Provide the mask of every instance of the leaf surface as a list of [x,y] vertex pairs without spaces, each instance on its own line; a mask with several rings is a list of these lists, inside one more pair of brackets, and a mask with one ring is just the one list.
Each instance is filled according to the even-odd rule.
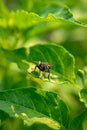
[[[59,77],[64,79],[72,83],[76,82],[75,81],[75,63],[74,58],[66,49],[61,46],[59,46],[55,44],[38,44],[29,48],[21,48],[16,50],[10,51],[12,50],[1,49],[8,60],[8,61],[13,62],[15,62],[21,70],[22,69],[27,70],[29,67],[29,62],[35,63],[34,62],[34,61],[38,61],[47,62],[52,65],[51,70],[53,74],[56,74],[57,78],[59,75]],[[34,71],[34,68],[33,69]]]
[[82,89],[80,92],[80,100],[84,102],[86,107],[87,107],[87,89]]
[[9,50],[2,48],[0,48],[0,53],[4,55],[4,56],[8,61],[12,63],[13,62],[17,64],[20,69],[27,70],[29,68],[29,64],[25,63],[26,62],[22,61],[26,59],[27,60],[26,48],[22,48],[14,50]]
[[47,22],[49,23],[53,23],[53,22],[59,25],[59,26],[64,24],[67,23],[69,24],[70,23],[76,24],[77,25],[86,27],[86,25],[84,25],[78,21],[74,19],[73,15],[70,10],[67,6],[62,6],[58,4],[53,4],[48,6],[42,11],[39,12],[41,13],[36,12],[38,13],[33,12],[29,12],[22,10],[18,10],[15,12],[9,12],[7,17],[6,15],[6,18],[2,16],[2,18],[0,18],[0,26],[3,27],[7,27],[9,26],[11,28],[14,26],[18,28],[19,29],[26,29],[33,26],[38,24],[41,23]]
[[74,82],[75,80],[75,71],[74,73],[75,63],[74,58],[67,50],[60,46],[53,44],[48,44],[46,45],[37,45],[30,48],[30,52],[28,60],[29,59],[31,61],[37,61],[48,62],[48,63],[53,65],[53,67],[51,67],[54,72],[57,73],[58,76],[58,73],[61,74],[62,77],[71,82]]
[[[74,130],[72,129],[77,130],[83,130],[83,123],[85,119],[87,116],[87,109],[85,109],[85,111],[80,114],[80,115],[73,119],[70,125],[70,130]],[[86,108],[87,106],[87,89],[82,89],[80,92],[80,100],[85,103]]]
[[84,128],[83,127],[83,123],[85,119],[86,116],[87,118],[87,109],[78,116],[73,119],[70,125],[70,130],[83,130]]
[[[66,127],[67,127],[68,119],[68,111],[67,107],[63,101],[58,97],[58,95],[51,92],[47,92],[39,89],[31,88],[24,88],[20,89],[11,90],[0,92],[0,110],[2,110],[6,112],[12,117],[19,117],[23,119],[27,125],[30,125],[36,122],[44,123],[50,127],[58,130],[59,129],[63,126]],[[62,126],[60,125],[62,124]]]

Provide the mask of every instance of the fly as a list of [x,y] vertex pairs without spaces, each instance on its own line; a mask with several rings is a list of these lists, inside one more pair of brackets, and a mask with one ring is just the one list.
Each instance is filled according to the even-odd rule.
[[54,66],[46,62],[37,61],[33,62],[36,64],[34,71],[35,71],[37,67],[40,71],[47,72],[48,72],[48,78],[50,81],[50,70],[51,66]]

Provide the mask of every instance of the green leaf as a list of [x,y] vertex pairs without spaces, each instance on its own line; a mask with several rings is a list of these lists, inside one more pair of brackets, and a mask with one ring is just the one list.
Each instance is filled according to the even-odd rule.
[[[85,111],[80,114],[80,115],[73,119],[70,125],[70,130],[83,130],[83,122],[85,118],[86,116],[87,118],[87,108]],[[87,106],[87,89],[82,89],[80,92],[80,100],[85,103],[86,108]]]
[[87,107],[87,89],[82,89],[80,92],[80,100],[84,102],[86,107]]
[[[8,12],[6,15],[2,13],[0,19],[0,24],[1,32],[0,30],[1,41],[1,45],[5,47],[6,48],[10,46],[12,49],[16,48],[20,46],[22,47],[27,41],[33,38],[39,37],[40,39],[41,34],[48,33],[46,32],[51,31],[57,29],[61,27],[66,27],[66,26],[71,28],[71,25],[85,27],[87,26],[80,22],[75,19],[72,13],[68,7],[66,6],[61,6],[60,4],[56,3],[51,3],[51,5],[49,4],[44,8],[40,10],[35,12],[35,10],[30,10],[33,12],[29,12],[24,10],[19,10]],[[20,43],[21,41],[21,45]]]
[[61,126],[67,127],[68,123],[68,111],[67,107],[63,101],[59,98],[57,94],[51,92],[47,92],[39,89],[31,88],[21,88],[23,89],[19,89],[4,91],[0,92],[0,110],[2,110],[9,114],[10,116],[15,117],[19,117],[23,119],[27,125],[30,125],[34,123],[35,122],[40,122],[46,124],[50,127],[58,130]]
[[30,48],[30,52],[29,57],[28,59],[33,62],[35,61],[39,61],[48,62],[48,63],[53,65],[54,66],[50,68],[54,71],[53,72],[57,73],[57,76],[59,73],[62,77],[70,82],[74,83],[75,79],[75,71],[74,73],[75,64],[74,57],[65,49],[61,46],[60,46],[53,44],[48,44],[44,45],[37,45]]
[[72,14],[67,6],[61,6],[57,4],[53,4],[48,6],[46,6],[48,7],[44,9],[43,12],[38,13],[40,14],[33,12],[29,12],[29,13],[26,11],[22,10],[18,10],[15,12],[10,12],[8,13],[8,17],[4,17],[0,18],[0,26],[3,27],[9,27],[7,26],[11,27],[9,28],[16,27],[19,29],[26,29],[33,26],[43,22],[47,22],[49,23],[49,22],[53,23],[54,22],[59,25],[62,25],[68,22],[68,24],[71,23],[73,23],[80,26],[83,26],[83,24],[82,24],[78,21],[74,19],[73,14]]
[[29,67],[28,63],[24,61],[26,59],[27,61],[27,58],[26,49],[24,48],[16,50],[11,51],[13,50],[9,50],[2,48],[0,48],[0,52],[2,52],[3,53],[5,58],[8,58],[6,59],[10,62],[15,62],[18,66],[20,69],[27,70]]
[[87,115],[87,110],[85,110],[85,111],[80,114],[80,115],[73,119],[70,125],[70,130],[83,130],[83,122],[85,118]]
[[[47,63],[54,65],[51,67],[51,71],[54,75],[55,73],[57,78],[59,75],[59,77],[72,83],[75,83],[75,63],[74,58],[66,49],[61,46],[59,46],[55,44],[49,44],[43,45],[45,44],[41,45],[39,44],[32,47],[28,48],[23,48],[11,51],[10,50],[2,49],[1,49],[3,52],[5,56],[8,60],[8,61],[13,62],[15,62],[21,70],[22,69],[27,70],[29,67],[29,62],[35,63],[33,62],[36,61],[49,62]],[[30,74],[32,72],[31,70]],[[31,65],[30,67],[32,67]],[[34,67],[33,68],[34,70]]]

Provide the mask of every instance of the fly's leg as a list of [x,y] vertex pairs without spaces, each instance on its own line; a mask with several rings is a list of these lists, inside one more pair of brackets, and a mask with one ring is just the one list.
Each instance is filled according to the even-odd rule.
[[48,78],[50,82],[50,70],[48,73]]

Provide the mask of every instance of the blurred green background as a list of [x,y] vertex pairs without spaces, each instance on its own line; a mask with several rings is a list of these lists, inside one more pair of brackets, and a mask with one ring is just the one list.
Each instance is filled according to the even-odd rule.
[[[8,49],[13,49],[20,48],[20,46],[29,46],[29,44],[33,44],[39,42],[51,42],[62,45],[63,46],[73,55],[74,55],[76,63],[75,62],[76,67],[76,71],[79,69],[84,69],[85,71],[85,80],[87,77],[87,29],[86,27],[82,27],[71,24],[67,25],[68,24],[64,24],[64,26],[58,26],[58,28],[50,29],[43,31],[40,33],[36,35],[32,33],[27,36],[29,30],[19,30],[16,28],[5,28],[1,26],[0,29],[0,47],[2,47]],[[22,87],[28,87],[30,83],[31,84],[35,85],[34,81],[28,81],[26,78],[26,74],[18,68],[16,64],[8,62],[3,53],[0,53],[0,90],[4,90],[13,88]],[[30,12],[34,12],[40,15],[43,14],[43,9],[44,11],[45,6],[49,5],[53,3],[53,0],[43,0],[45,1],[37,0],[0,0],[0,18],[4,17],[8,17],[9,12],[23,9],[24,10]],[[87,0],[71,0],[73,1],[67,0],[58,0],[54,0],[55,3],[59,3],[68,6],[73,14],[74,18],[78,20],[87,25]],[[62,98],[65,98],[66,102],[67,104],[68,102],[71,112],[72,112],[71,117],[72,118],[82,111],[84,110],[84,105],[79,102],[79,99],[76,92],[73,87],[69,88],[70,86],[67,87],[67,90],[65,85],[62,90],[60,88],[60,94]],[[12,127],[15,126],[13,130],[25,129],[29,129],[29,130],[33,129],[38,130],[38,129],[45,130],[49,130],[51,129],[46,126],[40,125],[35,124],[29,128],[23,125],[23,122],[17,119],[16,124],[18,121],[18,124],[16,128],[15,121],[16,119],[11,120],[13,119],[8,118],[7,119],[8,115],[5,115],[7,120],[5,120],[5,122],[3,118],[3,124],[1,127],[1,130],[5,130],[7,126],[7,130],[11,130]],[[82,84],[80,79],[77,75],[77,81],[82,87]],[[64,93],[68,94],[70,97],[70,99],[67,99],[67,97],[65,97]],[[24,40],[22,36],[26,37]],[[71,99],[72,101],[74,103],[71,103]],[[86,127],[83,129],[86,130]],[[87,81],[85,81],[86,83],[87,85]],[[29,38],[32,37],[31,39]],[[11,127],[10,125],[11,122]]]

